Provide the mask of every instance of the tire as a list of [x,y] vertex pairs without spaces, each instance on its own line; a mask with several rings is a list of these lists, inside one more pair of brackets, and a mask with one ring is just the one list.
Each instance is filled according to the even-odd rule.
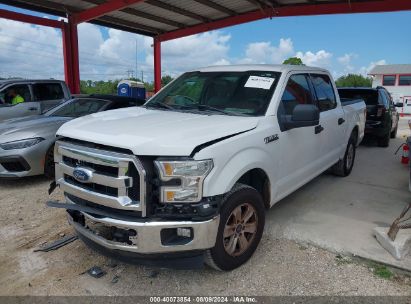
[[47,151],[44,162],[44,175],[48,178],[53,179],[55,176],[55,172],[54,153],[54,143]]
[[[225,271],[230,271],[240,266],[249,260],[255,251],[261,239],[263,233],[265,222],[265,209],[262,197],[253,187],[241,184],[236,184],[232,190],[224,197],[220,213],[220,222],[215,247],[207,250],[205,258],[205,263],[216,270]],[[244,221],[250,214],[252,212],[251,216]],[[244,222],[248,225],[243,226]]]
[[383,136],[384,137],[379,137],[377,140],[377,142],[379,147],[388,147],[389,145],[391,134],[389,131],[388,133]]
[[335,175],[343,177],[349,176],[351,172],[354,164],[356,151],[356,136],[352,135],[349,140],[347,146],[343,159],[339,160],[331,169],[332,173]]
[[391,138],[396,138],[398,127],[398,122],[397,125],[393,131],[391,132],[390,137]]

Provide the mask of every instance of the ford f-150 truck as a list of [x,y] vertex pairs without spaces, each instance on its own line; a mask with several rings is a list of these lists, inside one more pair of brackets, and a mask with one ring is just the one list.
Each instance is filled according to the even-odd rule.
[[242,65],[209,67],[183,74],[150,99],[142,108],[125,109],[89,115],[64,124],[57,133],[59,139],[55,144],[56,181],[50,191],[57,185],[64,193],[66,202],[48,201],[49,206],[67,209],[69,222],[82,240],[98,251],[130,262],[135,260],[179,267],[207,264],[219,270],[231,270],[245,263],[255,251],[263,233],[266,210],[280,200],[328,169],[340,176],[348,176],[353,168],[356,149],[364,134],[366,106],[362,100],[347,100],[342,104],[331,76],[326,70],[312,67],[285,65]]

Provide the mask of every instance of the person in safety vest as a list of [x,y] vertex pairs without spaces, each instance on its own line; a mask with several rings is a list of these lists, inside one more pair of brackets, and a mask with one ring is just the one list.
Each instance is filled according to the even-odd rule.
[[24,102],[24,98],[20,95],[13,89],[11,89],[8,91],[8,95],[11,99],[11,104],[14,105]]

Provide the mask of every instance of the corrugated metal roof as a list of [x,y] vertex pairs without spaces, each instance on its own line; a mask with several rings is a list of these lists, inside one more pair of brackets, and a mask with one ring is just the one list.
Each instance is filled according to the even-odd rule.
[[411,74],[411,64],[394,64],[390,65],[378,65],[373,68],[368,74],[371,75],[390,74]]
[[[251,12],[267,12],[272,10],[274,16],[276,9],[287,7],[300,7],[303,5],[308,5],[313,6],[328,3],[344,3],[352,5],[353,3],[366,2],[371,0],[145,0],[117,11],[108,13],[105,15],[90,21],[92,23],[150,36],[154,36],[175,31],[181,29],[186,29],[194,25],[205,24],[215,21],[219,21],[231,17]],[[61,16],[66,16],[67,13],[77,13],[107,2],[107,0],[0,0],[1,3],[35,11]]]

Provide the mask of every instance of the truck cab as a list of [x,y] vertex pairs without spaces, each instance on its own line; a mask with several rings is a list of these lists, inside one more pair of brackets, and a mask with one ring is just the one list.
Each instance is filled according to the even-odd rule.
[[[10,79],[6,80],[0,80],[0,122],[9,119],[33,115],[37,115],[43,113],[49,109],[70,98],[70,93],[65,83],[66,82],[55,80],[31,80]],[[12,100],[14,96],[12,95],[17,95],[24,101],[13,105]]]
[[85,242],[100,252],[126,260],[155,261],[163,266],[177,265],[201,265],[205,262],[215,269],[230,270],[240,266],[250,258],[256,249],[263,233],[266,211],[277,202],[329,168],[338,176],[348,176],[353,168],[356,148],[363,138],[366,108],[363,100],[351,100],[342,105],[330,73],[323,69],[302,66],[280,65],[241,65],[210,67],[185,73],[165,87],[140,108],[119,110],[82,117],[63,125],[57,133],[59,139],[55,145],[56,183],[64,193],[66,202],[48,201],[49,206],[67,209],[69,222]]

